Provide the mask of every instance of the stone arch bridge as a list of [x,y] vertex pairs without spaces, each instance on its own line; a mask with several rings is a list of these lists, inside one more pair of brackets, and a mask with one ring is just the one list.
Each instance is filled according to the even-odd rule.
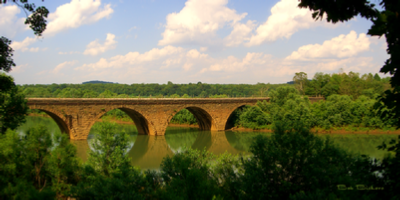
[[[119,109],[125,112],[134,122],[138,130],[139,134],[158,135],[164,135],[168,125],[173,116],[179,111],[185,108],[191,112],[197,120],[201,130],[214,130],[218,131],[228,129],[232,127],[228,122],[228,120],[234,110],[245,105],[255,105],[257,101],[269,100],[269,98],[172,98],[161,98],[163,99],[149,98],[142,99],[136,98],[41,98],[28,98],[28,105],[30,109],[37,109],[46,113],[55,120],[62,132],[67,133],[72,140],[86,140],[93,124],[102,116],[107,112],[115,109]],[[311,97],[310,101],[315,101]]]

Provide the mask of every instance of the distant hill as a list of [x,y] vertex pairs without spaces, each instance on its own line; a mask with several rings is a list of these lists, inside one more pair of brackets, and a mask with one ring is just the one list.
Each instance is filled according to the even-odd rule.
[[82,84],[118,84],[116,83],[103,81],[95,80],[92,81],[82,82]]
[[290,81],[285,84],[294,84],[294,81]]

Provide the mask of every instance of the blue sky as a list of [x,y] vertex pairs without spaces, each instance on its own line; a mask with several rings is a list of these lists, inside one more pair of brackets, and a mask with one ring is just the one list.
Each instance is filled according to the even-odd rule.
[[0,35],[11,39],[16,66],[10,73],[18,84],[80,83],[91,80],[99,80],[130,84],[135,83],[184,83],[195,82],[228,84],[233,83],[284,83],[291,80],[296,72],[305,72],[311,80],[316,72],[335,73],[342,69],[346,72],[377,73],[387,58],[385,38],[371,37],[366,34],[372,23],[358,16],[345,23],[332,24],[325,21],[314,21],[309,10],[297,8],[298,0],[255,0],[251,1],[237,0],[121,0],[61,0],[53,1],[43,1],[29,1],[39,6],[44,5],[50,12],[47,28],[42,37],[38,38],[24,23],[26,14],[13,3],[0,6]]

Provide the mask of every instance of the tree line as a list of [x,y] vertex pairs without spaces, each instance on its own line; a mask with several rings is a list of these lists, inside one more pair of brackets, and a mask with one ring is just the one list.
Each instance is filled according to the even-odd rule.
[[268,96],[269,92],[281,86],[292,86],[299,90],[300,94],[311,96],[322,96],[326,98],[332,94],[347,95],[356,98],[361,95],[365,95],[372,98],[382,94],[386,90],[390,88],[389,78],[381,78],[378,74],[372,75],[371,73],[362,75],[353,72],[345,73],[324,74],[323,72],[316,73],[312,80],[307,80],[307,73],[301,72],[295,74],[293,84],[271,84],[267,83],[247,84],[208,84],[199,82],[195,84],[191,83],[187,84],[173,84],[171,81],[166,84],[65,84],[59,84],[43,85],[39,84],[23,85],[18,86],[26,97],[37,97],[48,98],[52,97],[59,98],[124,98],[151,97],[160,98],[164,97],[169,98],[180,98],[203,97],[217,98],[230,97],[264,97]]
[[179,84],[173,84],[171,81],[166,84],[96,84],[61,84],[41,85],[37,84],[33,85],[21,85],[19,87],[27,97],[48,97],[71,98],[112,98],[145,97],[154,97],[158,98],[167,97],[176,98],[180,97],[184,98],[199,97],[240,97],[263,96],[267,96],[266,91],[278,87],[280,84],[271,84],[259,83],[254,85],[248,84],[209,84],[198,82],[199,83]]

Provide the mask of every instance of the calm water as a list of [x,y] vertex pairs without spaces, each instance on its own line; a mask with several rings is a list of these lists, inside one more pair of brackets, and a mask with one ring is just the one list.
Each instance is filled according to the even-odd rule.
[[[171,156],[175,153],[179,152],[185,147],[189,147],[197,149],[206,149],[211,152],[218,155],[226,151],[232,154],[249,154],[249,148],[253,137],[260,134],[271,135],[268,133],[258,132],[218,131],[220,132],[200,131],[196,128],[188,127],[168,127],[167,131],[165,136],[154,136],[138,135],[135,125],[123,124],[118,124],[119,130],[127,132],[130,136],[130,149],[128,153],[133,165],[138,166],[143,169],[153,169],[158,168],[163,158],[167,156]],[[386,135],[350,134],[346,135],[336,134],[331,134],[330,136],[336,144],[353,153],[365,154],[375,158],[381,159],[385,155],[386,151],[377,150],[377,146],[381,144],[385,141],[387,142],[398,137],[395,135]],[[31,127],[37,124],[44,124],[52,133],[61,131],[57,125],[51,118],[37,117],[28,117],[26,123],[18,128],[18,132],[25,132]],[[96,125],[95,123],[87,140],[79,141],[70,141],[77,146],[78,155],[82,160],[87,161],[88,151],[93,149],[91,144],[96,130]]]

